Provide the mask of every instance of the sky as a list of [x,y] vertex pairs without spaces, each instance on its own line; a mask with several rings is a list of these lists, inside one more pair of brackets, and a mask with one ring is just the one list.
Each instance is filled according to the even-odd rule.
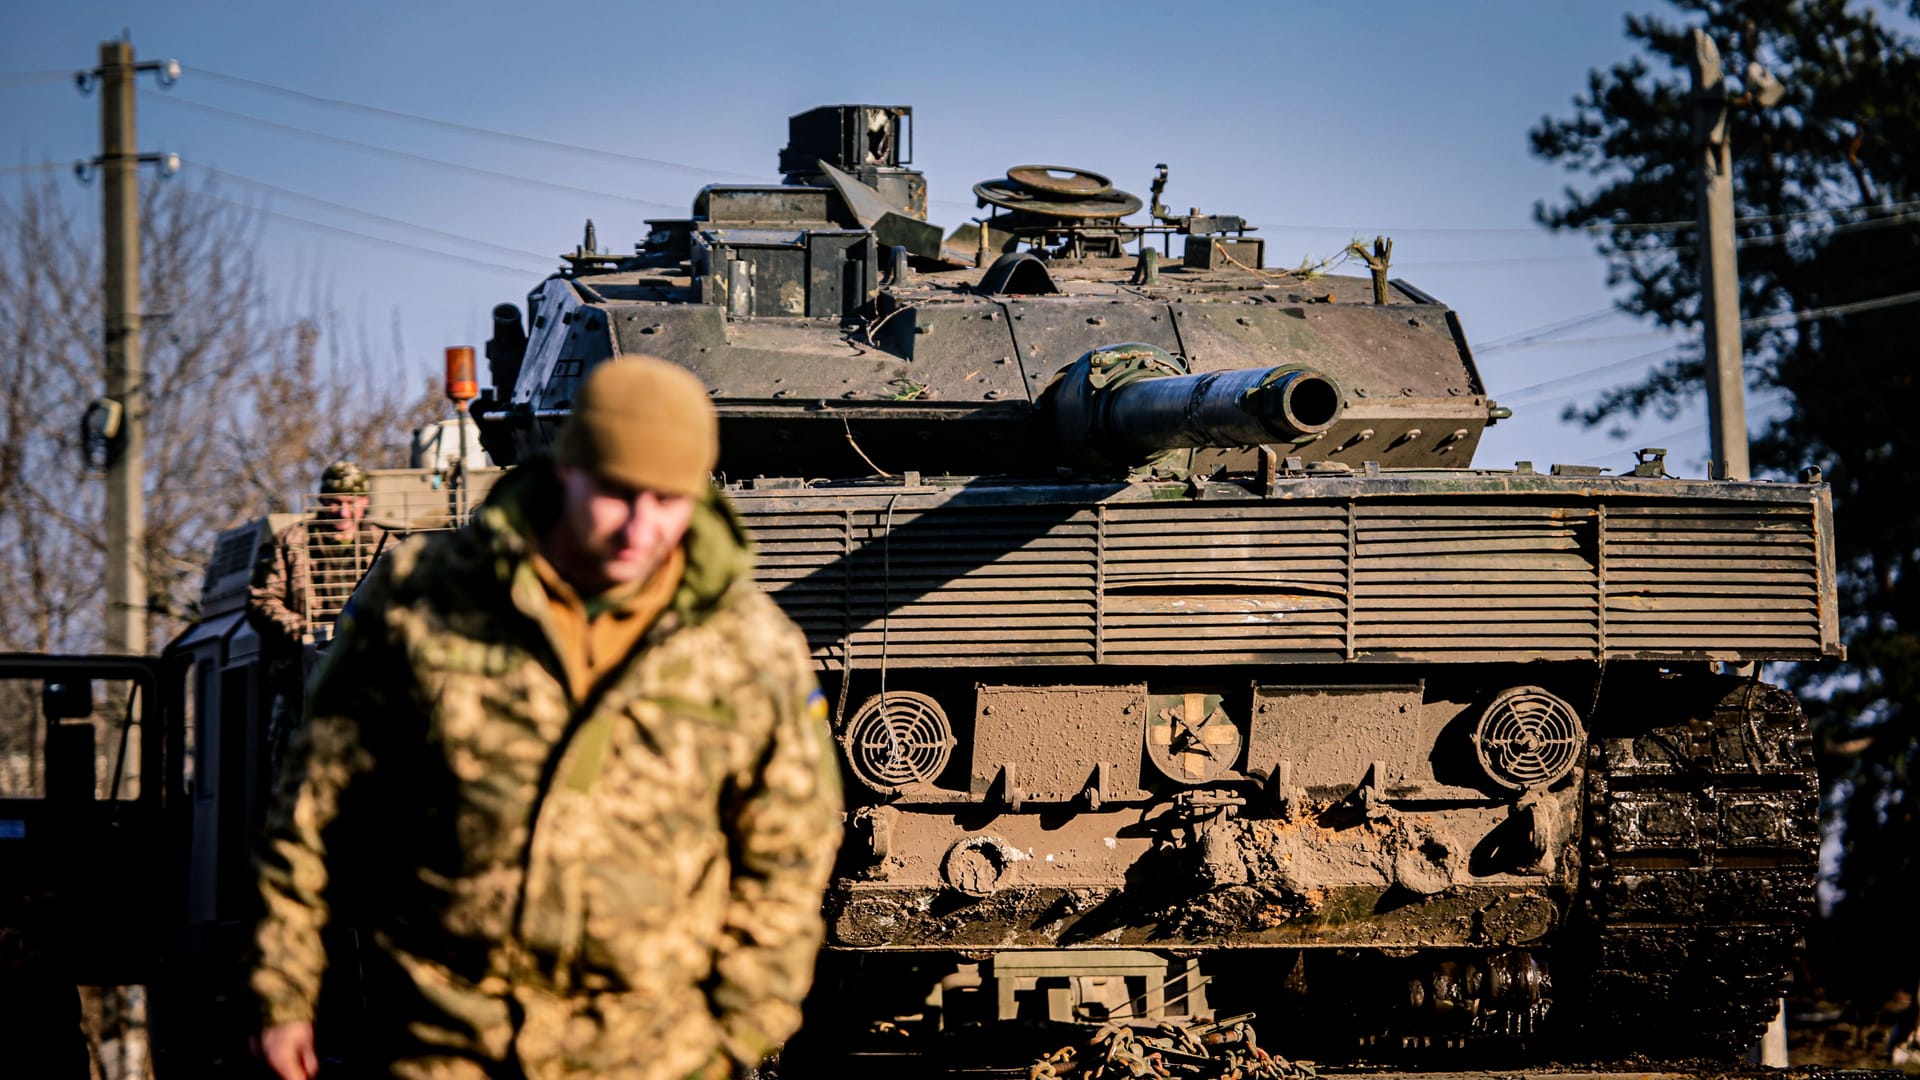
[[[0,188],[98,153],[99,97],[78,92],[71,72],[97,65],[99,43],[129,34],[140,60],[179,60],[184,72],[170,89],[143,75],[137,110],[142,150],[180,154],[183,180],[217,179],[219,196],[253,208],[268,287],[287,310],[322,301],[393,370],[396,393],[437,375],[445,345],[484,343],[492,304],[523,299],[594,220],[602,249],[630,251],[649,217],[682,216],[704,182],[774,181],[788,116],[825,103],[907,104],[915,108],[915,165],[928,175],[931,219],[949,230],[976,213],[969,187],[1029,161],[1091,168],[1144,197],[1156,162],[1170,165],[1169,205],[1240,215],[1261,228],[1271,265],[1333,256],[1355,238],[1393,237],[1393,271],[1458,311],[1490,394],[1516,414],[1487,432],[1476,465],[1580,463],[1627,469],[1635,446],[1667,446],[1675,475],[1705,475],[1705,398],[1672,419],[1648,417],[1622,438],[1559,420],[1562,409],[1643,373],[1679,339],[1610,310],[1617,297],[1589,237],[1548,233],[1533,222],[1533,206],[1584,180],[1529,155],[1527,133],[1544,115],[1567,116],[1590,70],[1626,59],[1625,14],[1666,8],[1655,0],[1378,0],[1374,3],[913,2],[512,4],[496,2],[6,0],[0,34]],[[99,191],[60,173],[76,197],[97,205]]]

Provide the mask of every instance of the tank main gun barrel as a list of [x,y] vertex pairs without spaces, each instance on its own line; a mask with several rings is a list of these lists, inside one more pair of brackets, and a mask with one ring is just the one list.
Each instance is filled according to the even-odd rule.
[[1119,345],[1094,350],[1067,367],[1054,395],[1056,433],[1066,453],[1084,458],[1087,452],[1113,465],[1140,465],[1162,451],[1201,448],[1228,448],[1296,442],[1322,434],[1339,419],[1343,409],[1340,388],[1324,372],[1294,365],[1189,373],[1182,362],[1159,348],[1145,345]]
[[1101,397],[1095,421],[1106,441],[1150,453],[1166,449],[1245,446],[1290,441],[1326,430],[1340,413],[1338,391],[1325,375],[1308,369],[1275,367],[1260,369],[1243,369],[1147,379],[1124,385]]

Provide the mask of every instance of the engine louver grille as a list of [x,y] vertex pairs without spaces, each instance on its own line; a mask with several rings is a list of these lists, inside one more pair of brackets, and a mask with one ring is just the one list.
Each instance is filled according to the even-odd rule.
[[1651,506],[1608,508],[1604,553],[1607,638],[1611,649],[1661,653],[1710,649],[1765,651],[1803,648],[1808,640],[1819,641],[1818,547],[1808,514],[1744,508],[1690,507],[1678,512]]
[[1570,658],[1594,655],[1599,643],[1598,591],[1593,559],[1593,514],[1553,507],[1389,504],[1356,507],[1354,646],[1357,652],[1490,659],[1517,654],[1530,658]]
[[837,665],[849,648],[856,666],[886,660],[905,667],[1030,664],[1219,664],[1361,660],[1475,660],[1818,654],[1822,645],[1818,539],[1808,506],[1731,506],[1655,500],[1552,505],[1493,500],[1400,498],[1248,503],[1213,502],[1063,503],[1019,507],[899,506],[890,519],[883,502],[828,513],[740,506],[759,548],[759,581],[804,629],[818,657]]
[[759,581],[804,629],[818,654],[837,656],[844,640],[857,664],[886,658],[910,665],[938,664],[956,658],[1059,663],[1094,659],[1097,523],[1093,510],[1069,507],[1019,511],[946,511],[893,513],[861,511],[830,515],[746,515],[760,550]]
[[1108,507],[1104,531],[1103,658],[1113,662],[1147,662],[1173,653],[1199,662],[1251,662],[1310,659],[1313,652],[1336,660],[1344,654],[1347,611],[1347,526],[1344,506],[1145,506]]

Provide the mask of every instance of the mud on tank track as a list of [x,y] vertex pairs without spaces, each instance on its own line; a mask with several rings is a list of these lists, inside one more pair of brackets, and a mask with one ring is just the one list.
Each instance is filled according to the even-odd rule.
[[[1807,723],[1793,695],[1766,683],[1714,680],[1725,693],[1707,708],[1685,708],[1686,721],[1656,726],[1632,735],[1603,735],[1590,746],[1583,846],[1587,876],[1576,940],[1586,948],[1589,972],[1577,1021],[1597,1046],[1628,1046],[1643,1052],[1732,1059],[1754,1043],[1774,1013],[1800,949],[1801,932],[1813,908],[1818,852],[1818,784]],[[1661,700],[1662,680],[1652,679],[1638,693],[1651,703]]]

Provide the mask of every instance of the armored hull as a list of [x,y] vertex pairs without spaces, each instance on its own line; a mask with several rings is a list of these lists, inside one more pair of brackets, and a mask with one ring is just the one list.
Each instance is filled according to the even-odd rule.
[[1829,497],[1823,485],[1681,481],[1652,462],[1621,478],[1590,469],[1474,468],[1472,451],[1497,418],[1454,313],[1380,267],[1371,280],[1275,270],[1240,218],[1166,212],[1156,179],[1148,224],[1124,222],[1139,201],[1085,170],[1023,165],[975,190],[994,213],[945,237],[924,220],[925,186],[906,161],[908,109],[849,105],[795,116],[780,187],[713,186],[628,255],[600,254],[591,238],[518,309],[496,308],[493,390],[474,406],[488,450],[505,465],[549,443],[585,370],[617,353],[648,352],[706,379],[723,421],[720,477],[758,543],[761,583],[806,631],[830,699],[851,799],[843,860],[831,890],[824,984],[837,1018],[934,1029],[993,1019],[1168,1019],[1279,998],[1300,1032],[1370,1038],[1609,1036],[1608,1050],[1741,1049],[1770,1015],[1813,893],[1816,790],[1803,717],[1790,696],[1738,673],[1757,662],[1838,656]]

